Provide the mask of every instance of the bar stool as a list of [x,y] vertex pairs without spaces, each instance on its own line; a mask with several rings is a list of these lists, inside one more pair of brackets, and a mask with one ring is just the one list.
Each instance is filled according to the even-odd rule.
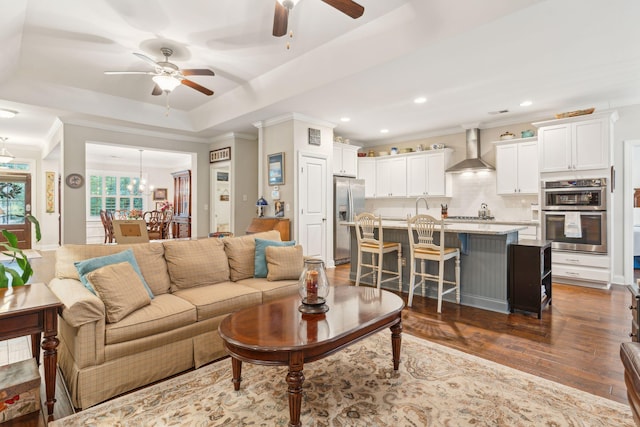
[[[424,293],[424,286],[426,281],[433,281],[438,283],[438,301],[437,312],[441,313],[442,295],[455,291],[456,295],[456,302],[460,304],[460,250],[456,248],[446,248],[444,240],[444,222],[428,215],[417,215],[407,219],[411,256],[409,294],[408,306],[411,307],[415,288],[421,286]],[[455,281],[444,280],[444,273],[445,261],[455,258]],[[438,275],[427,273],[425,269],[425,261],[433,261],[438,262]],[[440,224],[440,236],[439,245],[434,243],[435,224]],[[416,271],[416,260],[420,260],[421,265],[420,272]],[[445,291],[444,284],[453,286]],[[420,277],[419,283],[415,283],[416,276]]]
[[[355,221],[356,232],[358,247],[358,259],[356,277],[356,286],[359,286],[361,279],[371,275],[375,286],[380,289],[382,283],[398,279],[398,290],[402,291],[402,251],[401,244],[397,242],[384,242],[383,237],[383,229],[381,223],[381,218],[369,213],[363,213],[356,216]],[[383,270],[383,258],[385,254],[394,252],[397,251],[397,271]],[[367,264],[363,262],[363,253],[371,253],[371,263]],[[371,269],[369,273],[362,274],[362,267],[366,267]],[[392,277],[382,280],[382,274],[384,273],[392,275]],[[377,227],[378,233],[378,240],[374,236],[374,232]]]

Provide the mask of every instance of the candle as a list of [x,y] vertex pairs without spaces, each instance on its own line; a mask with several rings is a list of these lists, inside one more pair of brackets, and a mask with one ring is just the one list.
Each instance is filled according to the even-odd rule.
[[318,289],[318,271],[312,270],[307,272],[306,284],[307,296],[307,303],[313,304],[317,303]]

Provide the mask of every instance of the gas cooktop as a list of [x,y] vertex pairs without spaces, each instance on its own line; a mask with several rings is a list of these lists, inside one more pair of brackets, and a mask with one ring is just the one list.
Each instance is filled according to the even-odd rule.
[[445,219],[449,220],[460,221],[488,221],[495,220],[495,217],[491,216],[484,217],[474,216],[449,216]]

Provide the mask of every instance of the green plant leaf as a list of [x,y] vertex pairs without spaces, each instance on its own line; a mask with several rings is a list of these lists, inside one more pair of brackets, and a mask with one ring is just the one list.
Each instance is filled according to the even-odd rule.
[[6,272],[8,272],[12,279],[11,283],[12,287],[19,286],[21,286],[25,284],[25,282],[17,271],[11,268],[6,268]]
[[13,233],[7,230],[2,230],[3,235],[7,240],[10,247],[17,248],[18,246],[18,241],[17,236]]
[[39,222],[33,215],[27,214],[26,217],[30,222],[34,224],[35,228],[36,240],[38,243],[41,239],[41,231]]
[[0,288],[8,288],[9,283],[9,279],[6,274],[6,269],[4,265],[5,264],[0,263]]

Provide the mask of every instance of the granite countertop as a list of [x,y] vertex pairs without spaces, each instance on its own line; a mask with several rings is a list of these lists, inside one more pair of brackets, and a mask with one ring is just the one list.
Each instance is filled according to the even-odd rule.
[[[526,225],[520,225],[514,224],[510,225],[504,224],[497,224],[490,221],[485,221],[481,223],[459,222],[445,223],[445,232],[462,233],[496,235],[502,235],[526,229]],[[382,220],[382,227],[386,229],[395,229],[406,230],[407,228],[406,220]],[[355,222],[348,222],[344,225],[355,226]]]
[[[472,223],[470,224],[484,224],[507,225],[512,225],[535,226],[540,226],[540,220],[486,220],[450,219],[446,219],[445,222],[447,224]],[[397,217],[382,217],[382,221],[399,221],[406,222],[407,218]]]

